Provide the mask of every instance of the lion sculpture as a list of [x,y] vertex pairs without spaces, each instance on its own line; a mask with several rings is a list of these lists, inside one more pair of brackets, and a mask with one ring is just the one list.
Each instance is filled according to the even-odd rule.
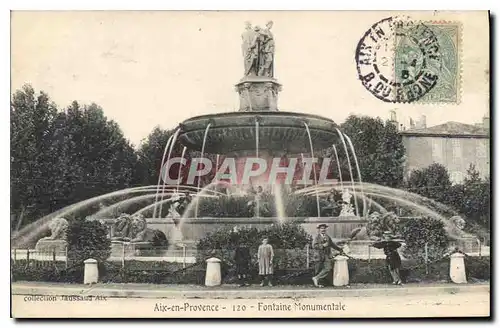
[[68,226],[68,221],[64,218],[60,217],[62,218],[55,218],[51,221],[49,225],[49,229],[51,230],[51,235],[47,237],[42,238],[41,240],[66,240],[66,233]]
[[151,243],[155,247],[166,247],[168,244],[167,239],[164,233],[157,229],[152,229],[148,228],[146,219],[140,214],[132,216],[123,213],[116,221],[114,225],[114,232],[111,238],[114,241],[121,241],[134,243],[147,242]]
[[64,251],[67,244],[66,237],[67,229],[69,225],[67,219],[60,217],[58,218],[54,218],[49,224],[49,228],[51,232],[51,235],[40,239],[35,246],[35,249],[39,251]]

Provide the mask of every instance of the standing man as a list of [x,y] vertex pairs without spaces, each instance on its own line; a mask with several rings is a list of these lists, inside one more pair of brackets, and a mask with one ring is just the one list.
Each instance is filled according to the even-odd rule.
[[343,249],[332,240],[326,233],[326,228],[329,227],[325,224],[319,224],[317,227],[319,231],[315,237],[313,241],[313,248],[315,251],[315,256],[314,258],[316,263],[315,272],[316,275],[312,278],[313,282],[316,287],[323,287],[323,285],[319,284],[320,279],[326,278],[332,269],[333,267],[332,261],[335,256],[343,253]]
[[245,30],[242,35],[242,50],[244,61],[244,66],[245,76],[253,76],[257,75],[258,71],[259,59],[259,43],[260,29],[258,26],[252,27],[250,22],[245,22]]
[[261,39],[262,37],[261,49],[258,50],[261,52],[262,57],[260,58],[258,75],[260,76],[273,77],[274,66],[274,62],[275,44],[274,37],[271,31],[273,25],[273,21],[269,21],[266,25],[266,29],[260,31]]

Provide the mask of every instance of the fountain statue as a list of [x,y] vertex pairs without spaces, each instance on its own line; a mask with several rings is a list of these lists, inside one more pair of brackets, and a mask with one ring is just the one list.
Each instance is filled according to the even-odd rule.
[[111,230],[112,231],[111,236],[111,240],[114,241],[130,241],[132,232],[131,225],[132,227],[132,221],[130,215],[125,213],[122,213],[115,221]]
[[131,215],[124,213],[118,217],[114,223],[111,236],[112,248],[112,255],[119,255],[125,248],[127,253],[136,255],[140,255],[141,251],[154,249],[155,248],[164,248],[168,246],[168,242],[166,236],[161,230],[148,228],[146,219],[141,214]]
[[250,22],[245,22],[246,28],[242,36],[243,41],[242,48],[245,69],[244,74],[246,76],[252,76],[273,77],[274,61],[274,37],[271,31],[273,24],[270,20],[266,25],[266,29],[263,29],[258,26],[252,27]]
[[353,205],[351,204],[351,200],[353,196],[349,191],[348,189],[344,189],[342,193],[342,201],[343,199],[342,208],[340,214],[340,216],[353,216],[355,215]]
[[54,251],[58,252],[65,251],[67,243],[66,238],[66,233],[68,226],[68,221],[64,218],[60,217],[56,217],[50,222],[49,227],[51,234],[50,236],[42,238],[38,241],[35,247],[36,250],[44,252],[49,252]]
[[178,194],[176,194],[172,196],[170,200],[171,200],[170,206],[168,210],[167,218],[178,219],[182,218],[181,217],[181,214],[179,213],[180,201],[180,195]]

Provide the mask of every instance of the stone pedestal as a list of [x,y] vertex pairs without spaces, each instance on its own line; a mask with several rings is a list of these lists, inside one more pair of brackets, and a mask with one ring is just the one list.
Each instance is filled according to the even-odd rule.
[[57,239],[40,239],[35,246],[35,250],[42,252],[52,253],[54,251],[59,254],[65,254],[67,243],[65,240]]
[[333,283],[334,286],[345,286],[349,285],[349,279],[348,262],[347,264],[348,257],[341,255],[334,257]]
[[257,76],[245,76],[236,86],[236,90],[240,97],[240,111],[278,111],[277,104],[278,98],[278,94],[281,90],[281,85],[273,78]]
[[97,283],[98,279],[98,271],[97,260],[93,259],[88,259],[84,261],[84,284],[88,284]]
[[215,258],[210,258],[206,260],[207,264],[205,281],[205,285],[208,286],[216,286],[221,285],[221,267],[220,263],[221,261],[217,258],[213,257]]
[[466,275],[465,270],[464,255],[460,253],[455,253],[450,256],[450,277],[452,281],[453,282],[458,284],[467,283]]

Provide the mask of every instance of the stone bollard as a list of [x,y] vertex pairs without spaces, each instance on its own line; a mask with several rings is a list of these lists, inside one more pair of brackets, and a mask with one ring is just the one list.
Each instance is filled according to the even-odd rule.
[[208,286],[216,286],[221,285],[221,263],[220,265],[221,260],[217,258],[213,257],[206,260],[207,264],[205,281],[205,285]]
[[333,285],[336,286],[345,286],[349,285],[349,277],[348,264],[347,262],[348,258],[347,256],[339,255],[334,258],[335,264],[334,262],[333,279]]
[[465,271],[464,256],[462,253],[457,252],[450,255],[450,277],[452,281],[453,282],[459,284],[463,283],[467,283],[466,275]]
[[97,260],[93,259],[88,259],[84,261],[84,284],[88,284],[97,283],[98,279],[98,271]]

